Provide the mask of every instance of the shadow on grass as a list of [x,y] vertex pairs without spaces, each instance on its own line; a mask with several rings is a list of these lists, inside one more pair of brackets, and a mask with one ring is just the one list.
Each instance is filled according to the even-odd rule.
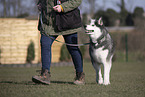
[[51,83],[62,84],[69,84],[74,85],[74,83],[73,82],[61,81],[51,81]]
[[34,85],[36,84],[31,81],[24,81],[20,82],[12,81],[0,81],[0,84],[15,84],[28,85]]
[[[37,83],[37,84],[31,81],[24,81],[20,82],[12,81],[0,81],[0,84],[15,84],[28,85],[41,85]],[[51,81],[51,83],[60,84],[67,84],[74,85],[74,83],[73,82],[61,81]],[[45,85],[44,83],[43,85]]]

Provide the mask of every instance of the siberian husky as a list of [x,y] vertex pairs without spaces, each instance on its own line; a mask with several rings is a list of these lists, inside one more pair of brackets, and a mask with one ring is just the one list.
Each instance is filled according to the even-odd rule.
[[[107,30],[104,26],[101,18],[96,22],[96,21],[92,19],[91,18],[91,22],[89,26],[88,24],[86,27],[86,33],[89,34],[90,40],[89,52],[90,54],[92,64],[96,71],[96,81],[98,84],[109,85],[110,83],[110,72],[112,64],[112,59],[114,51],[114,46],[113,41]],[[102,78],[101,69],[101,64],[103,64],[104,70],[104,79]],[[95,22],[98,23],[96,25]]]

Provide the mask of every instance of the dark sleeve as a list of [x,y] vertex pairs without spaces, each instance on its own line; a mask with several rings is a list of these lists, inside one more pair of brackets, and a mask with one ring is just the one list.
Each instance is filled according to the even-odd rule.
[[79,7],[82,1],[83,0],[81,0],[69,0],[61,4],[62,8],[63,8],[64,12],[67,12],[72,10],[78,7],[78,5]]

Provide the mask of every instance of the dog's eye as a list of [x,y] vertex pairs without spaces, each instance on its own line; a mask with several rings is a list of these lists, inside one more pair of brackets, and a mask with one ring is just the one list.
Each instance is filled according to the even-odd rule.
[[91,31],[94,32],[94,30]]
[[96,25],[91,25],[94,26]]

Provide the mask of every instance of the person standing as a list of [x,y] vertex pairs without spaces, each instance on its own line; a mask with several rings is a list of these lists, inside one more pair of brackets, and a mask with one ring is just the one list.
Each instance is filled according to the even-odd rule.
[[[78,7],[81,4],[82,0],[39,0],[38,3],[38,8],[41,13],[41,16],[39,20],[38,29],[41,33],[41,41],[40,39],[41,47],[41,55],[42,65],[41,72],[40,76],[36,76],[36,75],[32,77],[32,81],[35,83],[50,84],[50,76],[51,58],[51,47],[55,39],[60,35],[62,35],[66,43],[71,44],[77,44],[78,40],[77,39],[77,33],[81,31],[81,26],[82,28],[81,21],[80,13]],[[73,63],[75,68],[76,75],[75,79],[74,84],[78,84],[81,85],[85,84],[85,75],[83,71],[83,60],[82,55],[79,48],[76,46],[67,45],[67,48],[72,58]]]

